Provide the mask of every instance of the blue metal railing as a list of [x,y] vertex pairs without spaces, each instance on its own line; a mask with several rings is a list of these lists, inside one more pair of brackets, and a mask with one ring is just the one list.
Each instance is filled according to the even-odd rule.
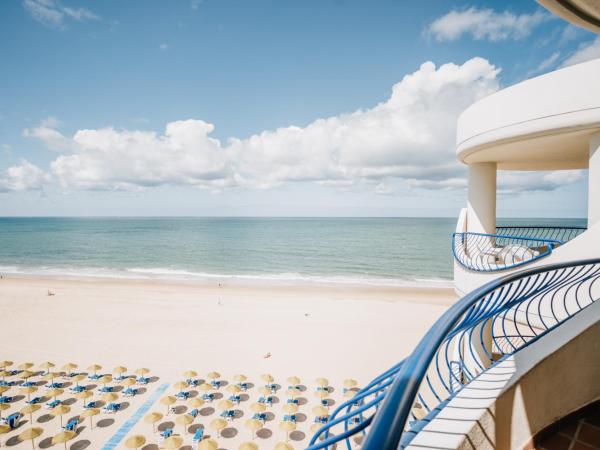
[[507,356],[513,354],[541,337],[592,303],[600,298],[600,259],[596,259],[534,268],[511,274],[493,281],[467,295],[454,305],[435,323],[410,356],[385,372],[356,393],[354,397],[337,407],[326,424],[311,439],[308,450],[332,448],[334,444],[343,442],[348,450],[360,446],[365,450],[392,450],[406,446],[418,431],[435,416],[444,405],[475,377]]
[[518,267],[533,262],[549,255],[557,247],[576,237],[587,229],[583,227],[556,227],[534,226],[502,226],[496,228],[496,234],[488,234],[468,232],[452,234],[452,250],[455,260],[462,266],[470,270],[480,272],[494,272]]

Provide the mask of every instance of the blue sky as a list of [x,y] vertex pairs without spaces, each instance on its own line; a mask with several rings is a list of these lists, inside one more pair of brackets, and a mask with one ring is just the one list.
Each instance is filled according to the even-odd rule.
[[[550,16],[533,1],[487,2],[309,1],[135,1],[16,0],[0,2],[0,215],[297,215],[454,216],[465,203],[464,168],[453,162],[453,130],[457,114],[469,103],[504,86],[565,65],[600,56],[600,44],[594,35]],[[498,214],[508,216],[586,216],[585,175],[564,177],[564,183],[540,174],[511,175],[503,179]]]

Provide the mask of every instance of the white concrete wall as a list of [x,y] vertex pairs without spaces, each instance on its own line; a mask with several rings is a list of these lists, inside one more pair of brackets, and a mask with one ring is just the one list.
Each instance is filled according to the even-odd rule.
[[467,228],[469,232],[491,234],[495,234],[496,226],[496,176],[497,172],[495,163],[477,163],[469,165],[468,186]]
[[[590,138],[589,151],[589,168],[588,181],[589,185],[588,190],[588,221],[589,225],[600,223],[600,132],[595,134]],[[600,248],[598,250],[600,254]]]

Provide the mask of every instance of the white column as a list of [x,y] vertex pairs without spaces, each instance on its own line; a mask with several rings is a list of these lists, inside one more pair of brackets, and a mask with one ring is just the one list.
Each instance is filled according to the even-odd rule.
[[600,221],[600,132],[592,135],[589,146],[589,169],[588,178],[589,182],[588,193],[588,228]]
[[497,167],[496,163],[489,163],[475,163],[469,165],[467,227],[469,232],[473,232],[491,234],[495,234],[496,226],[496,187]]

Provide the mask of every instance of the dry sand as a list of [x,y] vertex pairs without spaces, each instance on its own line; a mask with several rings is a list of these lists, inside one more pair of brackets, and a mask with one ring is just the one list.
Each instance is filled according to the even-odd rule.
[[[313,395],[316,377],[327,377],[335,389],[332,398],[341,401],[341,383],[344,378],[356,378],[360,386],[407,355],[430,326],[457,298],[452,290],[443,288],[396,288],[351,286],[225,285],[146,280],[11,278],[0,280],[0,359],[39,362],[50,360],[60,366],[72,360],[84,368],[93,363],[101,364],[109,373],[113,366],[123,365],[133,370],[139,367],[149,367],[159,380],[149,386],[147,394],[136,399],[128,409],[116,415],[114,424],[94,431],[93,438],[84,436],[91,430],[84,430],[78,439],[91,441],[87,448],[100,449],[117,429],[160,384],[179,381],[184,370],[196,370],[202,378],[210,371],[219,371],[229,382],[235,373],[243,373],[260,387],[260,374],[271,373],[285,389],[287,376],[297,375],[307,387],[306,402],[300,409],[308,418],[298,425],[299,432],[292,436],[295,449],[304,448],[308,442],[313,416],[309,411],[319,402]],[[255,388],[240,408],[243,417],[233,422],[231,436],[219,438],[220,449],[234,449],[251,435],[242,423],[252,415],[246,408],[260,396]],[[274,420],[266,423],[271,433],[255,439],[260,448],[271,448],[286,435],[278,429],[286,396],[280,392],[281,403],[273,406]],[[128,435],[139,432],[151,438],[150,426],[140,422]],[[194,423],[206,425],[220,413],[213,404],[214,413],[201,417]],[[158,403],[149,410],[165,411]],[[2,443],[16,433],[0,436]],[[19,444],[15,448],[29,448],[29,444]],[[180,433],[184,428],[175,425],[175,430]],[[185,443],[191,443],[191,437],[187,435]],[[48,289],[56,295],[48,297]]]

